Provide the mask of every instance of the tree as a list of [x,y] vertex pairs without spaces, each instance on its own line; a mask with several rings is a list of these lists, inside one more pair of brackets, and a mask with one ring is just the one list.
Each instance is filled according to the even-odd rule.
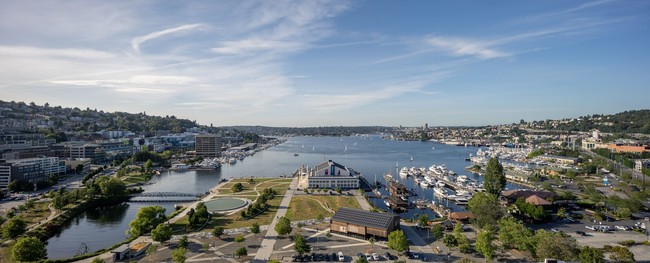
[[127,191],[125,182],[115,177],[108,178],[104,175],[97,179],[99,180],[98,184],[102,195],[108,199],[112,198],[121,197],[127,194]]
[[360,257],[356,259],[355,262],[356,263],[368,263],[368,260],[364,257]]
[[151,231],[151,234],[152,240],[163,243],[171,239],[173,230],[172,229],[168,224],[159,224],[156,228]]
[[486,169],[486,172],[484,176],[484,187],[487,193],[489,193],[498,197],[501,193],[506,184],[506,180],[504,171],[503,167],[496,158],[491,158],[488,162]]
[[566,217],[566,209],[564,207],[560,207],[560,209],[559,207],[556,214],[558,218],[562,218]]
[[585,246],[581,248],[579,256],[580,263],[603,263],[605,262],[604,258],[604,254],[602,250],[597,248],[593,248],[588,246]]
[[235,183],[231,188],[232,192],[239,192],[243,190],[243,185],[240,183]]
[[105,260],[102,259],[98,257],[94,258],[93,259],[91,262],[92,263],[105,263]]
[[250,231],[255,234],[261,233],[260,232],[260,227],[258,223],[253,223],[250,228]]
[[239,243],[245,241],[245,236],[244,238],[243,234],[239,234],[241,235],[236,236],[234,240],[235,242]]
[[6,238],[15,239],[26,232],[27,225],[25,221],[24,221],[19,217],[14,217],[2,225],[2,235]]
[[24,237],[19,239],[11,248],[11,257],[14,261],[19,262],[39,261],[44,258],[47,254],[46,248],[44,243],[35,237]]
[[165,212],[165,208],[158,206],[147,206],[139,209],[138,213],[135,219],[130,222],[130,229],[126,232],[132,237],[136,237],[141,235],[149,231],[165,221],[166,219]]
[[179,239],[178,243],[178,247],[185,248],[187,248],[189,244],[188,237],[185,235],[184,235],[180,238],[182,239]]
[[625,263],[630,262],[635,262],[634,254],[626,247],[616,246],[614,246],[609,249],[610,254],[609,257],[610,261],[615,262]]
[[213,229],[212,234],[215,237],[220,238],[224,233],[224,228],[220,226],[218,226]]
[[26,201],[24,205],[26,209],[31,209],[35,207],[35,203],[34,199],[30,199]]
[[622,207],[624,208],[619,208],[615,213],[619,219],[629,219],[632,217],[632,213],[630,209],[626,207]]
[[388,242],[387,244],[389,248],[395,250],[399,252],[402,252],[408,250],[409,246],[408,245],[408,241],[405,234],[400,230],[396,230],[392,232],[391,232],[388,237]]
[[248,252],[246,248],[244,247],[242,247],[240,248],[235,251],[235,255],[238,257],[247,256],[248,254]]
[[145,171],[146,172],[150,171],[153,166],[153,163],[151,159],[148,159],[145,163],[144,165]]
[[374,237],[370,237],[368,240],[371,245],[371,246],[374,250],[374,244],[376,241]]
[[311,246],[308,244],[306,239],[300,234],[295,234],[294,237],[294,249],[297,253],[301,255],[307,253],[309,253],[311,250]]
[[451,234],[445,234],[443,238],[443,244],[448,247],[454,247],[458,246],[458,242],[455,236]]
[[289,219],[285,217],[281,217],[278,221],[274,229],[280,235],[287,235],[291,233],[292,229],[291,224]]
[[186,259],[187,248],[182,247],[178,247],[172,251],[172,261],[176,263],[184,263]]
[[458,244],[459,251],[463,253],[468,253],[472,250],[470,242],[466,235],[465,236],[463,228],[461,224],[462,223],[457,223],[454,228],[453,232],[456,240]]
[[545,258],[552,258],[565,261],[577,259],[579,252],[578,246],[576,240],[559,232],[550,232],[543,230],[538,230],[535,235],[536,244],[535,253],[536,259],[542,260]]
[[476,250],[481,254],[490,262],[494,257],[495,252],[496,248],[493,242],[495,238],[494,237],[494,232],[490,229],[485,229],[480,231],[477,237],[476,244]]
[[434,224],[431,229],[431,233],[433,237],[437,240],[442,238],[444,235],[444,230],[441,224]]
[[157,245],[151,245],[146,249],[145,254],[147,255],[151,255],[155,253],[157,251],[158,247]]
[[427,226],[428,226],[429,218],[427,214],[421,214],[418,219],[418,223],[419,227],[423,228]]
[[508,218],[503,218],[498,222],[499,230],[498,229],[499,240],[501,243],[503,249],[508,249],[515,248],[519,250],[532,252],[530,253],[534,255],[535,245],[532,231],[520,222],[511,217]]
[[501,206],[498,201],[496,196],[485,192],[481,192],[476,194],[468,201],[468,208],[475,216],[475,221],[479,227],[483,227],[489,225],[494,225],[503,215],[503,211]]
[[324,218],[323,214],[318,214],[316,219],[318,220],[316,221],[323,223],[321,222],[325,219]]

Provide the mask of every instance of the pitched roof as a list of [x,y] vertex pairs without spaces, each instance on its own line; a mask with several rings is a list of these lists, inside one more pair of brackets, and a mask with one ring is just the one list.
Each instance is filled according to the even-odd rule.
[[466,211],[462,211],[464,212],[453,212],[449,215],[449,219],[458,220],[463,220],[475,218],[474,214],[472,212]]
[[542,198],[542,199],[556,196],[556,194],[552,192],[540,190],[523,190],[519,189],[517,190],[513,190],[503,191],[501,195],[504,197],[509,199],[513,201],[522,198],[526,199],[531,196],[535,195]]
[[525,199],[526,202],[531,204],[538,205],[548,205],[552,204],[548,201],[536,195],[532,195]]
[[351,168],[349,168],[345,166],[331,160],[329,160],[315,166],[313,170],[317,171],[328,168],[328,167],[333,166],[337,167],[342,170],[346,170],[350,172],[351,175],[358,175],[359,173]]
[[334,221],[349,223],[357,225],[381,229],[388,229],[391,224],[395,220],[399,220],[399,216],[383,213],[371,212],[363,210],[357,209],[345,208],[341,208],[332,216],[331,220]]

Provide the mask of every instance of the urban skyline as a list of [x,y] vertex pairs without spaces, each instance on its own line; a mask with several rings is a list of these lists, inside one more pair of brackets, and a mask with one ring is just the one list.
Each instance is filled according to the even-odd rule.
[[145,112],[156,115],[174,115],[208,125],[324,126],[341,125],[480,125],[572,117],[647,108],[647,93],[650,34],[647,27],[650,4],[643,1],[582,1],[510,2],[497,6],[479,2],[411,2],[398,5],[387,1],[213,2],[152,3],[148,2],[35,2],[5,1],[0,9],[0,89],[5,95],[3,99],[82,108],[90,107],[108,111]]

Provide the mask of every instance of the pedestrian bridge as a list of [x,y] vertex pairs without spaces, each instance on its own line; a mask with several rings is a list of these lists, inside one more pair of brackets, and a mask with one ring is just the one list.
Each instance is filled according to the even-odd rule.
[[145,192],[137,194],[131,195],[130,202],[191,202],[195,201],[199,199],[201,195],[199,194],[188,193],[172,192]]

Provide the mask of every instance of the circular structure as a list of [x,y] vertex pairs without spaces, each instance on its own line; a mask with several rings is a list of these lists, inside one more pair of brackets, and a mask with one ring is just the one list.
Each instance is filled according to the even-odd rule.
[[248,204],[248,200],[245,199],[226,197],[220,198],[207,201],[205,203],[207,210],[211,212],[221,212],[233,210],[241,208]]

